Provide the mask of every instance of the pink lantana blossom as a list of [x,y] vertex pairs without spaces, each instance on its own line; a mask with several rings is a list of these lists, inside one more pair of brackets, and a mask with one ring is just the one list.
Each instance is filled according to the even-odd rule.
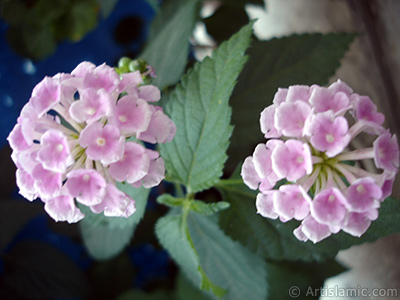
[[150,159],[147,154],[144,147],[137,143],[131,142],[127,142],[125,146],[125,151],[123,155],[120,160],[114,163],[109,166],[109,172],[112,177],[116,180],[121,182],[126,181],[129,183],[133,183],[143,178],[148,172],[150,164]]
[[79,202],[88,206],[94,205],[98,204],[102,202],[105,194],[105,190],[107,186],[106,180],[102,177],[100,173],[93,169],[78,169],[72,171],[67,174],[68,179],[65,186],[68,191],[69,195],[75,198]]
[[306,174],[311,174],[312,170],[311,152],[308,144],[303,143],[297,140],[291,139],[281,144],[277,145],[272,154],[271,157],[273,169],[277,175],[281,178],[286,178],[290,181],[294,181],[299,179]]
[[105,116],[111,114],[110,109],[112,102],[117,100],[112,98],[112,96],[103,89],[98,90],[91,88],[83,90],[82,94],[81,99],[72,103],[69,112],[72,118],[79,123],[84,122],[90,123],[96,121]]
[[123,155],[125,143],[125,137],[121,135],[119,130],[117,127],[110,124],[103,125],[102,123],[96,122],[89,125],[83,129],[81,133],[79,138],[79,142],[81,147],[86,149],[85,153],[89,159],[96,161],[100,161],[106,165],[117,161],[121,159]]
[[30,102],[33,108],[38,112],[38,116],[40,117],[60,102],[61,92],[60,94],[61,87],[57,78],[45,77],[40,83],[36,85],[32,92],[31,99],[30,97]]
[[108,185],[104,199],[101,203],[97,205],[91,206],[91,210],[96,213],[104,212],[104,216],[115,217],[121,216],[128,217],[136,211],[135,203],[128,195],[120,190],[114,185]]
[[310,137],[311,144],[316,150],[320,151],[325,152],[327,156],[332,157],[343,151],[343,150],[349,143],[351,138],[348,132],[348,123],[346,119],[342,116],[335,116],[333,111],[329,110],[329,111],[322,113],[317,114],[311,117],[307,129],[307,133]]
[[124,182],[133,186],[149,188],[157,185],[164,179],[165,169],[164,162],[157,151],[146,149],[140,140],[152,143],[172,141],[176,131],[175,125],[160,107],[152,105],[160,99],[160,92],[157,87],[145,83],[142,76],[146,76],[147,83],[154,72],[147,68],[145,75],[138,71],[119,75],[115,69],[106,65],[96,66],[89,62],[82,62],[69,74],[64,73],[45,78],[33,90],[30,100],[23,108],[15,126],[7,138],[13,151],[12,158],[17,167],[16,176],[21,195],[32,201],[38,197],[45,203],[44,207],[47,213],[56,221],[77,222],[85,217],[78,205],[89,207],[92,212],[114,217],[129,217],[136,211],[135,200],[117,188],[117,182]]
[[309,104],[303,101],[299,100],[295,102],[287,102],[283,103],[278,107],[276,108],[274,116],[275,120],[274,123],[275,127],[282,135],[290,137],[302,137],[304,128],[308,116],[309,116],[311,108]]
[[54,171],[63,173],[74,161],[70,154],[70,152],[67,137],[61,131],[55,130],[49,130],[43,134],[41,138],[41,143],[42,147],[38,152],[38,161],[43,164],[46,169]]
[[268,191],[272,189],[281,177],[276,174],[272,167],[271,155],[275,147],[279,144],[283,144],[283,141],[271,140],[264,144],[259,144],[256,148],[253,157],[247,157],[244,162],[241,174],[243,179],[248,186],[253,189],[257,189],[257,188],[261,191]]
[[8,137],[8,140],[11,147],[17,151],[23,151],[28,149],[32,146],[32,142],[28,139],[26,139],[21,126],[20,124],[16,124]]
[[304,219],[308,215],[310,211],[311,198],[307,194],[302,187],[294,184],[295,185],[283,185],[279,188],[279,192],[274,193],[273,198],[273,206],[276,212],[281,218],[281,220],[286,221],[293,219],[300,220]]
[[313,106],[316,112],[320,113],[331,110],[336,113],[348,107],[350,101],[349,97],[352,91],[351,89],[347,87],[344,83],[339,81],[328,88],[326,88],[315,86],[312,88],[313,90],[309,100]]
[[273,195],[278,191],[274,191],[272,190],[267,192],[258,194],[256,200],[257,213],[258,213],[262,216],[267,218],[274,219],[278,218],[278,214],[275,210],[273,202]]
[[84,218],[84,215],[76,205],[75,205],[73,197],[66,195],[61,195],[44,201],[45,205],[44,207],[46,212],[56,221],[67,221],[70,223],[74,223]]
[[148,129],[150,122],[152,119],[152,114],[150,106],[146,101],[142,100],[130,95],[126,95],[121,98],[117,103],[115,107],[114,112],[110,120],[114,125],[118,127],[121,132],[128,135],[135,135]]
[[[382,202],[391,194],[393,183],[399,167],[399,148],[396,135],[382,127],[384,117],[368,97],[358,95],[343,82],[339,80],[326,88],[316,85],[310,86],[293,86],[286,89],[278,89],[272,104],[261,112],[260,121],[261,131],[268,140],[266,144],[258,144],[252,156],[247,157],[243,164],[241,174],[243,181],[249,188],[259,191],[256,201],[257,212],[264,217],[274,219],[278,217],[283,223],[295,218],[302,223],[293,231],[298,240],[316,243],[342,230],[347,233],[358,237],[365,233],[370,225],[378,216],[378,210]],[[375,137],[371,146],[362,149],[348,150],[350,143],[362,133]],[[376,171],[372,172],[362,168],[363,164],[358,162],[368,160],[375,163]],[[274,188],[279,183],[279,189]]]

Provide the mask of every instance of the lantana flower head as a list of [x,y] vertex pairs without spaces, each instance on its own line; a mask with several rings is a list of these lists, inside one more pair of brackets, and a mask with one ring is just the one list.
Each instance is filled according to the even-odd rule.
[[[279,218],[283,223],[294,219],[302,222],[294,231],[294,235],[300,240],[305,241],[309,240],[316,243],[342,230],[354,236],[360,237],[378,216],[378,210],[382,201],[391,194],[393,183],[399,167],[399,148],[396,136],[383,127],[384,115],[378,112],[376,107],[369,97],[356,94],[348,85],[339,80],[326,88],[317,85],[309,86],[291,86],[286,89],[282,88],[277,91],[272,104],[262,111],[260,119],[261,131],[268,140],[265,144],[258,144],[253,154],[245,159],[241,173],[244,183],[253,190],[260,190],[256,200],[257,212],[264,217],[274,219]],[[349,150],[351,142],[361,134],[372,137],[372,146],[361,149]],[[374,162],[375,168],[372,172],[363,168],[365,160]]]
[[164,143],[172,140],[177,130],[173,121],[163,112],[162,108],[154,105],[160,98],[160,90],[148,82],[155,75],[154,70],[147,66],[142,70],[119,75],[115,69],[105,64],[97,66],[89,62],[82,62],[69,74],[62,73],[51,77],[46,77],[33,89],[31,97],[22,110],[17,122],[8,139],[13,152],[12,157],[17,167],[16,179],[22,195],[31,201],[39,197],[45,204],[45,209],[51,217],[58,221],[77,222],[85,216],[76,204],[87,206],[95,213],[102,213],[106,216],[117,216],[128,217],[135,212],[135,200],[117,188],[117,182],[124,182],[133,186],[149,188],[157,185],[163,180],[165,171],[164,162],[157,151],[145,148],[144,143]]

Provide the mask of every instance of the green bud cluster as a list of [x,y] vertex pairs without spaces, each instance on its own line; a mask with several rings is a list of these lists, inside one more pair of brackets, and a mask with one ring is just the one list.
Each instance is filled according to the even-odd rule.
[[118,74],[128,73],[131,72],[140,71],[144,84],[150,84],[152,80],[152,71],[148,63],[143,59],[137,59],[133,60],[128,57],[123,57],[119,60],[117,69],[116,70]]

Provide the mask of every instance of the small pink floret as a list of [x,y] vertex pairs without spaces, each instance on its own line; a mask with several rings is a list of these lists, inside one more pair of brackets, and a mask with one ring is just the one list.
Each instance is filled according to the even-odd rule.
[[39,117],[42,116],[54,106],[60,102],[60,87],[59,80],[50,77],[46,77],[38,84],[37,84],[33,90],[30,102],[32,106],[37,112]]
[[368,211],[375,208],[379,207],[380,203],[379,201],[382,196],[382,191],[381,189],[372,178],[365,177],[359,179],[355,181],[349,186],[347,195],[347,199],[350,205],[351,211],[360,213]]
[[355,109],[356,113],[355,115],[357,119],[357,120],[361,120],[368,121],[374,123],[378,125],[382,125],[385,119],[384,115],[381,113],[377,112],[377,108],[375,104],[373,103],[369,97],[365,96],[360,96],[356,94],[357,95],[354,95],[356,110]]
[[45,205],[44,207],[47,213],[56,221],[66,221],[69,223],[75,223],[79,221],[84,218],[84,214],[76,206],[72,197],[67,195],[61,195],[54,198],[45,201]]
[[151,106],[152,114],[151,119],[149,124],[146,130],[142,132],[138,132],[137,137],[139,140],[144,141],[150,143],[166,143],[172,141],[176,133],[176,127],[174,123],[168,116],[164,114],[162,108],[158,108]]
[[309,102],[310,94],[310,86],[300,85],[289,86],[288,91],[286,97],[286,102],[291,103],[295,102],[300,101],[307,103]]
[[344,109],[348,108],[349,102],[350,101],[348,96],[346,93],[339,91],[335,91],[329,88],[318,87],[314,89],[310,98],[310,103],[312,103],[314,107],[315,111],[319,113],[331,110],[336,113]]
[[37,164],[32,172],[32,176],[34,179],[34,184],[37,191],[39,195],[42,200],[52,198],[59,195],[61,189],[62,183],[61,178],[62,180],[62,174],[57,172],[51,171],[44,168],[41,164]]
[[160,100],[161,96],[160,90],[155,86],[151,85],[145,85],[140,87],[139,88],[139,98],[145,100],[149,102],[156,102]]
[[275,138],[280,137],[283,135],[282,134],[278,132],[277,128],[275,126],[275,114],[277,106],[275,105],[271,105],[267,107],[261,112],[260,118],[260,122],[261,132],[264,133],[265,138]]
[[96,121],[105,116],[110,114],[110,108],[112,104],[113,97],[103,89],[97,90],[92,88],[88,88],[83,91],[80,96],[81,96],[80,100],[74,101],[71,105],[69,109],[69,113],[74,120],[80,123],[84,122],[88,123]]
[[146,188],[151,188],[156,186],[160,184],[161,182],[165,177],[165,167],[164,160],[160,157],[158,152],[152,150],[146,149],[146,153],[149,157],[150,159],[150,163],[149,167],[148,172],[142,179],[132,184],[133,185],[138,187],[142,185]]
[[20,169],[17,169],[16,174],[16,181],[19,188],[20,188],[19,193],[28,200],[32,201],[38,197],[37,191],[35,187],[34,180],[34,178],[28,173]]
[[118,100],[113,113],[110,120],[116,126],[117,126],[122,133],[128,135],[135,135],[138,133],[143,132],[147,130],[151,121],[152,115],[152,111],[149,105],[145,100],[139,99],[129,95],[127,95]]
[[309,104],[301,100],[298,100],[294,102],[289,102],[283,103],[278,107],[276,108],[274,124],[277,130],[283,135],[290,137],[300,137],[303,135],[303,131],[306,121],[310,114],[311,108]]
[[47,131],[42,135],[41,142],[41,148],[38,153],[38,161],[42,163],[44,168],[55,172],[59,172],[64,173],[68,167],[74,163],[74,161],[70,154],[70,150],[66,136],[60,131],[52,129]]
[[282,217],[286,220],[296,219],[297,220],[302,220],[309,214],[310,210],[311,198],[307,194],[302,187],[294,184],[292,185],[282,185],[279,189],[279,191],[273,194],[273,205],[277,214]]
[[7,139],[9,143],[11,148],[15,151],[19,151],[17,152],[23,151],[31,147],[32,143],[32,141],[27,140],[23,134],[21,126],[22,125],[16,124],[13,129],[10,133]]
[[393,171],[397,172],[399,165],[399,148],[396,135],[391,136],[390,133],[385,133],[380,136],[374,141],[373,146],[374,144],[375,158],[374,156],[375,163],[378,168],[385,169],[389,171]]
[[316,114],[312,119],[307,130],[308,134],[311,136],[310,139],[311,145],[316,149],[320,151],[325,152],[328,157],[333,157],[343,151],[345,147],[349,144],[351,138],[348,132],[348,122],[343,116],[335,117],[331,111],[326,111],[328,112]]
[[87,206],[99,204],[103,199],[105,194],[106,182],[102,175],[93,169],[78,169],[72,171],[67,174],[68,179],[65,186],[68,191],[69,195],[77,199],[77,201]]
[[294,231],[301,231],[301,232],[295,232],[295,235],[301,238],[299,239],[303,241],[310,240],[314,243],[314,244],[319,242],[324,239],[330,236],[332,233],[330,230],[329,226],[322,224],[317,221],[310,215],[308,217],[304,219],[299,228]]
[[315,220],[322,224],[328,225],[332,228],[336,228],[342,225],[348,209],[349,207],[347,200],[342,193],[338,188],[332,187],[323,190],[316,195],[313,200],[311,207],[311,214]]
[[124,217],[126,218],[130,216],[136,211],[135,204],[134,200],[125,193],[120,190],[113,184],[108,184],[106,191],[103,201],[99,204],[91,206],[91,210],[96,213],[104,212],[104,215],[110,217]]
[[79,140],[81,147],[86,148],[86,153],[89,158],[93,160],[98,160],[107,165],[111,163],[115,162],[122,158],[124,150],[125,143],[125,139],[120,133],[119,129],[115,126],[107,123],[104,127],[101,123],[97,122],[96,123],[92,123],[83,129],[80,135]]
[[278,214],[275,210],[273,202],[273,195],[278,191],[267,191],[269,192],[262,193],[258,193],[257,196],[256,201],[257,213],[266,218],[274,219],[278,218]]
[[137,181],[142,179],[148,172],[150,164],[150,159],[146,152],[145,148],[139,144],[134,142],[127,142],[125,145],[125,151],[123,155],[119,161],[112,163],[109,167],[109,172],[112,177],[116,180],[121,182],[126,181],[129,183],[133,183]]
[[368,212],[359,213],[355,212],[349,212],[347,216],[344,224],[342,228],[343,231],[357,237],[359,237],[365,233],[369,227],[371,223],[370,213]]
[[287,178],[288,181],[294,181],[299,179],[305,175],[312,173],[312,168],[311,153],[308,144],[303,143],[297,140],[290,139],[274,148],[271,158],[272,162],[272,168],[275,173],[281,178]]

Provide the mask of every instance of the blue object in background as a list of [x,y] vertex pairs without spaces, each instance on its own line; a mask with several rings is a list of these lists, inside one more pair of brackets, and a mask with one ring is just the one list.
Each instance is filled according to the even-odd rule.
[[133,265],[137,267],[138,271],[134,282],[134,286],[142,289],[146,288],[146,285],[152,283],[152,281],[159,279],[167,278],[169,274],[168,271],[169,257],[166,251],[162,250],[157,250],[153,245],[149,244],[144,244],[130,249],[129,254],[132,261]]
[[49,228],[48,215],[42,214],[34,218],[29,222],[23,228],[8,246],[2,251],[5,253],[9,252],[12,248],[20,242],[28,240],[33,240],[42,242],[52,246],[60,250],[73,261],[82,269],[84,270],[89,267],[92,262],[92,260],[87,254],[83,246],[74,242],[68,237],[55,232]]
[[6,40],[7,24],[0,19],[0,147],[6,146],[6,138],[16,123],[16,120],[20,113],[21,108],[28,102],[33,88],[38,83],[46,76],[53,76],[58,73],[70,73],[81,61],[90,61],[97,65],[104,63],[114,66],[122,56],[129,54],[138,54],[148,34],[149,26],[155,14],[153,8],[144,0],[119,0],[109,17],[104,20],[100,19],[97,27],[80,41],[75,43],[69,42],[60,43],[54,54],[40,62],[35,62],[19,56],[11,50]]

